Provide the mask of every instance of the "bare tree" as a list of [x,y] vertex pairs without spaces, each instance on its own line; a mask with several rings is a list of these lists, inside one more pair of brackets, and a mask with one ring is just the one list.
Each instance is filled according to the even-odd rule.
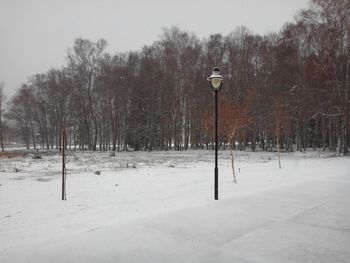
[[[226,36],[214,34],[200,41],[195,35],[173,27],[164,29],[158,41],[135,52],[111,54],[105,53],[106,41],[102,40],[95,42],[85,39],[77,38],[68,53],[68,64],[62,69],[53,69],[44,74],[33,75],[18,91],[9,103],[9,117],[16,121],[23,141],[27,147],[60,147],[61,129],[66,126],[69,145],[79,149],[102,150],[115,150],[132,148],[136,150],[181,150],[213,147],[213,139],[205,126],[210,114],[206,109],[212,108],[214,101],[206,79],[213,66],[219,66],[225,74],[225,83],[219,97],[227,99],[224,103],[238,109],[234,116],[242,116],[243,111],[249,112],[249,122],[235,124],[236,117],[226,114],[221,120],[230,123],[231,129],[223,128],[220,143],[220,147],[243,150],[249,147],[254,151],[258,147],[265,151],[293,151],[294,147],[303,152],[309,147],[326,149],[344,154],[348,154],[349,142],[350,42],[349,0],[311,0],[310,7],[301,11],[293,22],[285,25],[280,32],[262,36],[254,34],[245,27],[238,27]],[[226,107],[226,112],[231,112],[230,107]]]
[[99,130],[99,121],[94,101],[98,99],[96,92],[96,88],[95,84],[97,71],[98,62],[102,57],[104,50],[108,44],[104,39],[99,40],[95,43],[88,40],[79,38],[75,40],[74,46],[68,53],[69,67],[77,84],[76,88],[81,99],[82,109],[82,124],[84,127],[83,136],[87,136],[86,140],[82,143],[88,143],[89,149],[96,150],[96,148]]

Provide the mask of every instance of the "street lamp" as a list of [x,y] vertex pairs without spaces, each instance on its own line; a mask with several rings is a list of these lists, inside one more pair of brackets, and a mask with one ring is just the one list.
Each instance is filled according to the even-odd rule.
[[223,79],[224,78],[220,75],[220,71],[219,68],[215,67],[211,75],[207,80],[210,81],[211,87],[215,94],[215,158],[214,179],[214,199],[218,201],[218,93],[222,85]]
[[67,138],[65,128],[63,128],[62,133],[62,169],[62,200],[66,200],[66,152],[65,152],[67,145]]

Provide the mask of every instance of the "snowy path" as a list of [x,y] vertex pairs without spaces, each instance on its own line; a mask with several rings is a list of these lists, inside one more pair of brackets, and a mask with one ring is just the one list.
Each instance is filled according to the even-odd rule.
[[[183,160],[176,162],[176,156],[172,156],[175,169],[162,164],[167,158],[155,165],[145,165],[139,168],[122,170],[117,175],[111,171],[103,172],[101,177],[88,173],[77,173],[70,177],[68,202],[57,201],[59,176],[47,182],[37,181],[35,177],[18,180],[8,180],[13,175],[6,173],[0,176],[0,262],[213,262],[349,262],[350,254],[350,158],[320,158],[313,156],[286,156],[283,160],[283,169],[277,169],[275,160],[263,154],[238,156],[236,165],[242,169],[238,176],[238,186],[231,183],[229,160],[222,157],[220,168],[220,201],[212,201],[212,167],[204,153],[202,162],[196,161],[198,156],[188,156],[187,163]],[[44,165],[39,163],[35,170]],[[260,159],[269,160],[260,163]]]

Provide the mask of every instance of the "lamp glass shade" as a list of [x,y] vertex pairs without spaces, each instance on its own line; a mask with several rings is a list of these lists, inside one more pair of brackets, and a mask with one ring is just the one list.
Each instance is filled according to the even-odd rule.
[[214,90],[215,90],[219,89],[223,80],[223,78],[221,77],[214,77],[210,79],[211,85]]
[[215,67],[211,75],[207,80],[210,81],[211,87],[214,91],[219,91],[219,90],[221,87],[222,83],[224,79],[223,76],[220,75],[220,71],[219,68]]

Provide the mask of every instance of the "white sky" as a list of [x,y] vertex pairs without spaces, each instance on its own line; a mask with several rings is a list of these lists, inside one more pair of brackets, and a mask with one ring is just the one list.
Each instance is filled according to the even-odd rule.
[[183,30],[195,33],[200,39],[215,33],[221,33],[225,35],[234,30],[235,26],[245,25],[255,33],[262,34],[279,31],[285,22],[292,21],[297,11],[308,6],[308,0],[196,0],[122,0],[0,0],[0,81],[5,81],[5,93],[9,96],[13,95],[16,89],[30,76],[37,73],[43,73],[53,67],[59,68],[66,63],[67,49],[73,46],[74,39],[78,37],[88,38],[93,41],[103,38],[107,40],[109,44],[107,51],[111,53],[133,50],[139,50],[142,46],[151,44],[157,40],[162,31],[162,27],[178,26]]

